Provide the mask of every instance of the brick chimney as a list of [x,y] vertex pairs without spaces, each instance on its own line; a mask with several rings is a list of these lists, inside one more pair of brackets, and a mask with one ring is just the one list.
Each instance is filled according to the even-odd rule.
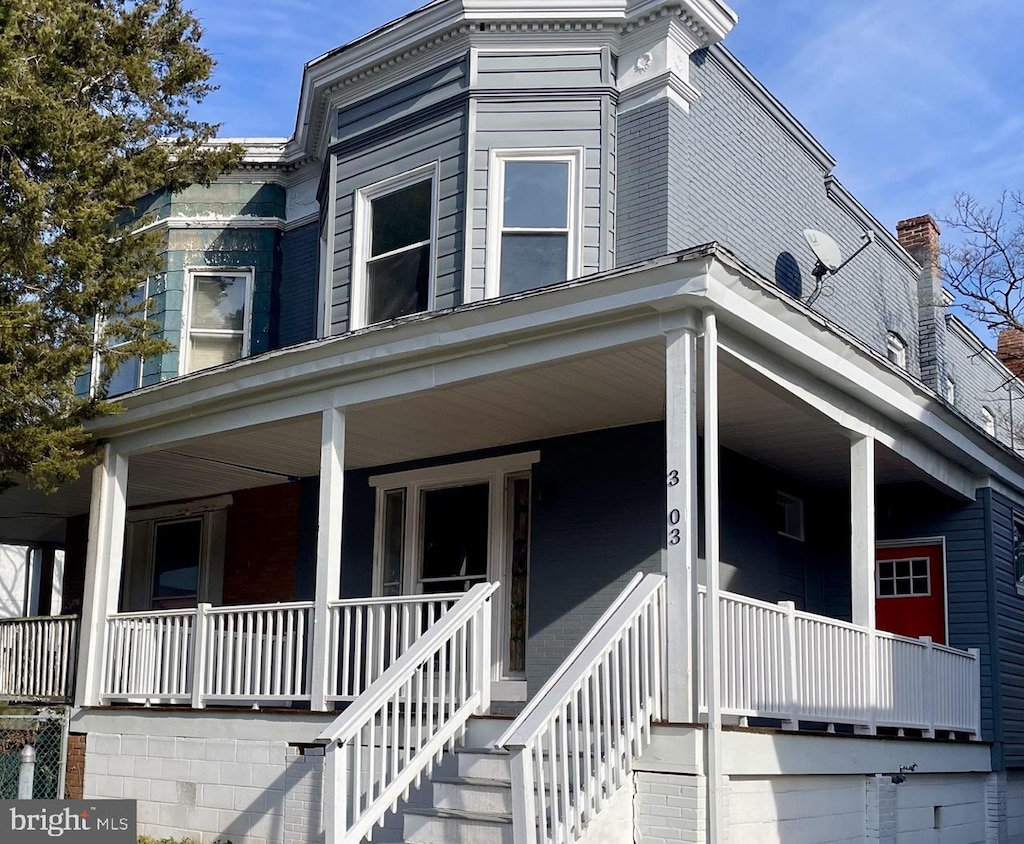
[[940,251],[940,229],[929,214],[898,221],[896,228],[899,242],[922,267],[917,283],[920,374],[922,381],[940,395],[945,395],[946,379],[946,359],[945,350],[946,328],[945,318],[946,298],[943,290]]
[[899,221],[896,226],[898,239],[901,245],[925,268],[938,267],[940,263],[940,231],[936,223],[930,215],[923,215]]
[[1024,332],[1017,329],[1005,329],[999,333],[997,341],[997,355],[1000,361],[1018,378],[1024,378]]

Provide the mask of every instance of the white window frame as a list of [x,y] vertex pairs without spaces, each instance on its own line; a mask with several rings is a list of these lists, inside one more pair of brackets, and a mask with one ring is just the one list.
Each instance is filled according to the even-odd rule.
[[957,396],[956,389],[956,382],[952,377],[946,376],[945,382],[944,397],[949,404],[955,405]]
[[[217,267],[197,266],[187,268],[185,291],[182,307],[182,328],[179,346],[179,375],[190,374],[189,364],[190,340],[192,335],[191,318],[191,310],[195,278],[199,276],[240,276],[245,278],[245,311],[243,319],[241,360],[249,355],[251,346],[251,326],[253,313],[254,267]],[[236,336],[238,332],[219,329],[199,329],[197,333],[201,336]]]
[[[549,148],[511,148],[491,149],[489,157],[485,277],[485,298],[494,298],[500,296],[501,244],[506,229],[504,225],[504,186],[505,164],[510,161],[567,162],[569,167],[567,207],[567,256],[566,281],[582,275],[582,240],[583,170],[584,151],[582,147],[553,147]],[[507,229],[513,231],[555,232],[559,229],[544,228],[540,229]]]
[[984,431],[990,436],[996,437],[996,420],[995,415],[991,409],[984,405],[980,410],[981,424]]
[[897,333],[890,331],[886,337],[886,352],[888,360],[902,369],[906,369],[908,357],[907,352],[907,344]]
[[[102,363],[101,355],[97,351],[93,356],[90,374],[90,382],[89,386],[90,394],[95,396],[98,390]],[[94,336],[97,347],[101,343],[104,330],[111,319],[102,320],[97,316],[94,326]],[[149,312],[149,278],[136,285],[136,289],[142,288],[144,293],[144,307],[141,313],[142,318],[146,318]],[[142,384],[144,359],[140,354],[139,359],[139,381],[133,389],[139,389]],[[124,343],[118,343],[110,348],[122,345]],[[117,397],[126,393],[118,393]]]
[[[374,528],[372,592],[374,596],[381,596],[383,591],[385,494],[396,489],[405,489],[405,520],[404,524],[401,595],[418,594],[418,573],[422,560],[422,493],[431,490],[485,483],[489,484],[488,523],[488,555],[486,579],[491,582],[509,583],[511,525],[507,516],[509,482],[511,478],[528,474],[541,457],[538,450],[511,455],[374,476],[368,480],[376,495]],[[492,601],[495,679],[506,678],[509,620],[507,592],[499,589],[500,600]]]
[[[401,174],[359,189],[355,192],[353,211],[349,331],[369,326],[367,310],[368,304],[366,267],[371,258],[371,235],[372,203],[382,197],[424,181],[431,181],[430,252],[426,313],[435,310],[437,251],[439,163],[435,161]],[[424,240],[374,258],[380,258],[424,245]]]

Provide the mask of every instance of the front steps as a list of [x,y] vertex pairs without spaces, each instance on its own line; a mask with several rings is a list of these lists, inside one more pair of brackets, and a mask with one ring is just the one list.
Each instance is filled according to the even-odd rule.
[[512,844],[512,834],[510,758],[508,753],[494,749],[493,744],[508,725],[508,719],[492,718],[475,718],[470,721],[463,746],[455,749],[455,773],[447,773],[444,765],[431,776],[432,806],[407,806],[404,811],[403,841],[407,844]]

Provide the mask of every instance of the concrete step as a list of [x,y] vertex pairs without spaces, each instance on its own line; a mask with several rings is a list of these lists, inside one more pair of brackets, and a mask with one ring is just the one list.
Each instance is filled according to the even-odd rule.
[[504,781],[510,781],[510,755],[507,751],[497,750],[492,747],[467,747],[456,747],[455,752],[457,760],[458,776]]
[[511,814],[491,814],[452,809],[406,809],[404,830],[406,844],[513,844],[512,819]]
[[472,777],[451,777],[433,776],[433,806],[440,809],[453,809],[484,813],[508,814],[512,813],[512,802],[511,783],[505,780],[497,780]]

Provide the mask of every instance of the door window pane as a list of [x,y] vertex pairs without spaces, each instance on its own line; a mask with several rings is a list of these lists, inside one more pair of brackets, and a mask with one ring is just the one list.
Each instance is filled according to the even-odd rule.
[[202,519],[193,519],[185,521],[157,523],[154,529],[154,553],[152,609],[169,609],[196,606],[202,537]]
[[511,520],[511,549],[509,595],[510,628],[509,633],[509,657],[508,670],[512,672],[525,672],[526,620],[528,589],[529,541],[530,533],[530,479],[526,477],[513,478],[510,485],[512,507]]
[[929,560],[925,557],[877,561],[878,580],[877,597],[916,596],[925,596],[930,594],[930,581]]
[[472,485],[431,490],[423,492],[423,548],[421,578],[424,592],[458,591],[467,589],[476,582],[481,582],[486,579],[488,558],[488,517],[489,485],[485,483]]

